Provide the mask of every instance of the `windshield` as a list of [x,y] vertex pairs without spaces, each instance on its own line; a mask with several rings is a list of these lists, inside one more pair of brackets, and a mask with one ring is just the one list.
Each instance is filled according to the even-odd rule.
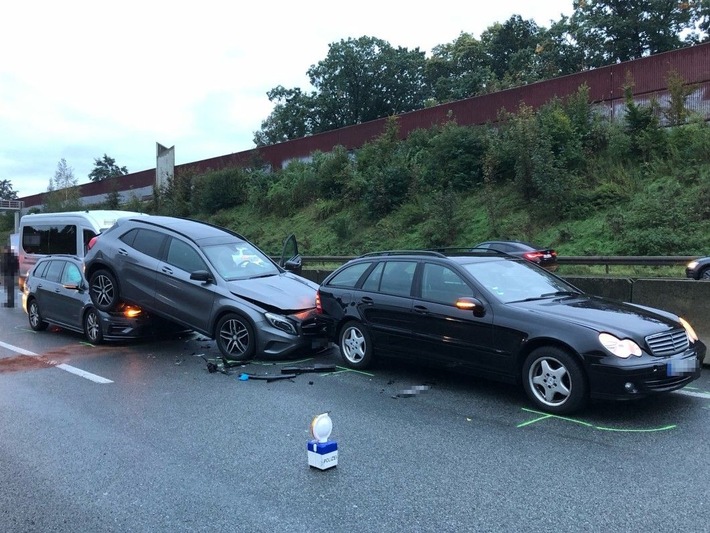
[[549,298],[580,293],[577,289],[542,269],[523,261],[495,260],[461,265],[496,298],[503,303],[535,299]]
[[231,243],[207,246],[203,247],[203,251],[210,262],[221,277],[228,281],[232,280],[266,276],[279,274],[279,269],[273,262],[260,251],[247,242],[240,241]]

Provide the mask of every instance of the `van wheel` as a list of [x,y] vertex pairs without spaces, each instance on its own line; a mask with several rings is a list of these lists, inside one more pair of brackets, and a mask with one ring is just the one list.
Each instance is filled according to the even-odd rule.
[[85,336],[90,343],[97,345],[103,343],[103,336],[100,318],[97,311],[93,309],[89,309],[85,314],[83,324]]
[[216,333],[215,337],[219,350],[226,359],[236,361],[245,361],[253,359],[256,347],[256,339],[253,328],[247,319],[235,313],[230,313],[221,318],[216,327]]
[[100,269],[91,274],[90,285],[90,295],[92,302],[99,310],[107,312],[113,310],[117,305],[119,301],[119,288],[115,276],[109,271],[104,269]]
[[30,326],[33,331],[43,331],[48,327],[48,323],[43,320],[41,314],[39,307],[36,300],[32,299],[28,305],[28,318]]

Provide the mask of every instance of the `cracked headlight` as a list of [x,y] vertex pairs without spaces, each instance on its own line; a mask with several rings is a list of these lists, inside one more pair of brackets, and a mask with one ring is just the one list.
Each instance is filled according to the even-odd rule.
[[266,318],[272,326],[287,333],[294,335],[298,335],[295,325],[290,321],[284,317],[276,314],[270,313],[265,313]]

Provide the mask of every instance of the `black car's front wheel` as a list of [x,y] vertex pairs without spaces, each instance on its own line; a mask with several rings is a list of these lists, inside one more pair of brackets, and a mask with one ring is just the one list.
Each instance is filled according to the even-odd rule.
[[569,414],[582,408],[588,400],[588,386],[585,374],[580,363],[564,350],[553,346],[548,346],[534,349],[526,359],[522,369],[523,386],[528,396],[537,406],[546,411],[557,414]]
[[707,267],[706,267],[699,273],[698,278],[700,280],[710,280],[710,266],[709,266]]
[[219,350],[226,359],[236,361],[244,361],[252,359],[256,349],[256,339],[254,330],[249,320],[235,313],[231,313],[222,317],[217,324],[215,337]]
[[357,321],[352,321],[345,324],[341,331],[339,339],[339,348],[346,365],[355,369],[363,369],[368,367],[372,364],[373,354],[373,347],[370,335],[367,327]]
[[97,311],[94,309],[89,309],[85,314],[83,323],[83,327],[85,336],[90,343],[97,345],[103,343],[103,335],[100,318]]
[[112,310],[119,304],[119,288],[118,283],[115,277],[110,271],[103,269],[99,269],[92,274],[89,282],[90,288],[90,295],[92,302],[99,310],[107,312]]
[[48,327],[48,323],[43,320],[37,301],[33,298],[28,304],[27,310],[28,312],[28,318],[30,326],[33,331],[40,331],[44,330]]

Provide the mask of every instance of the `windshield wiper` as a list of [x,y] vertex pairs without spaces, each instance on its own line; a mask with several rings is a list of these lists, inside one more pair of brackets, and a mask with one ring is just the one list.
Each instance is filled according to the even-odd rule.
[[539,298],[555,297],[560,296],[576,296],[582,293],[575,291],[557,291],[552,293],[546,293],[542,294]]

